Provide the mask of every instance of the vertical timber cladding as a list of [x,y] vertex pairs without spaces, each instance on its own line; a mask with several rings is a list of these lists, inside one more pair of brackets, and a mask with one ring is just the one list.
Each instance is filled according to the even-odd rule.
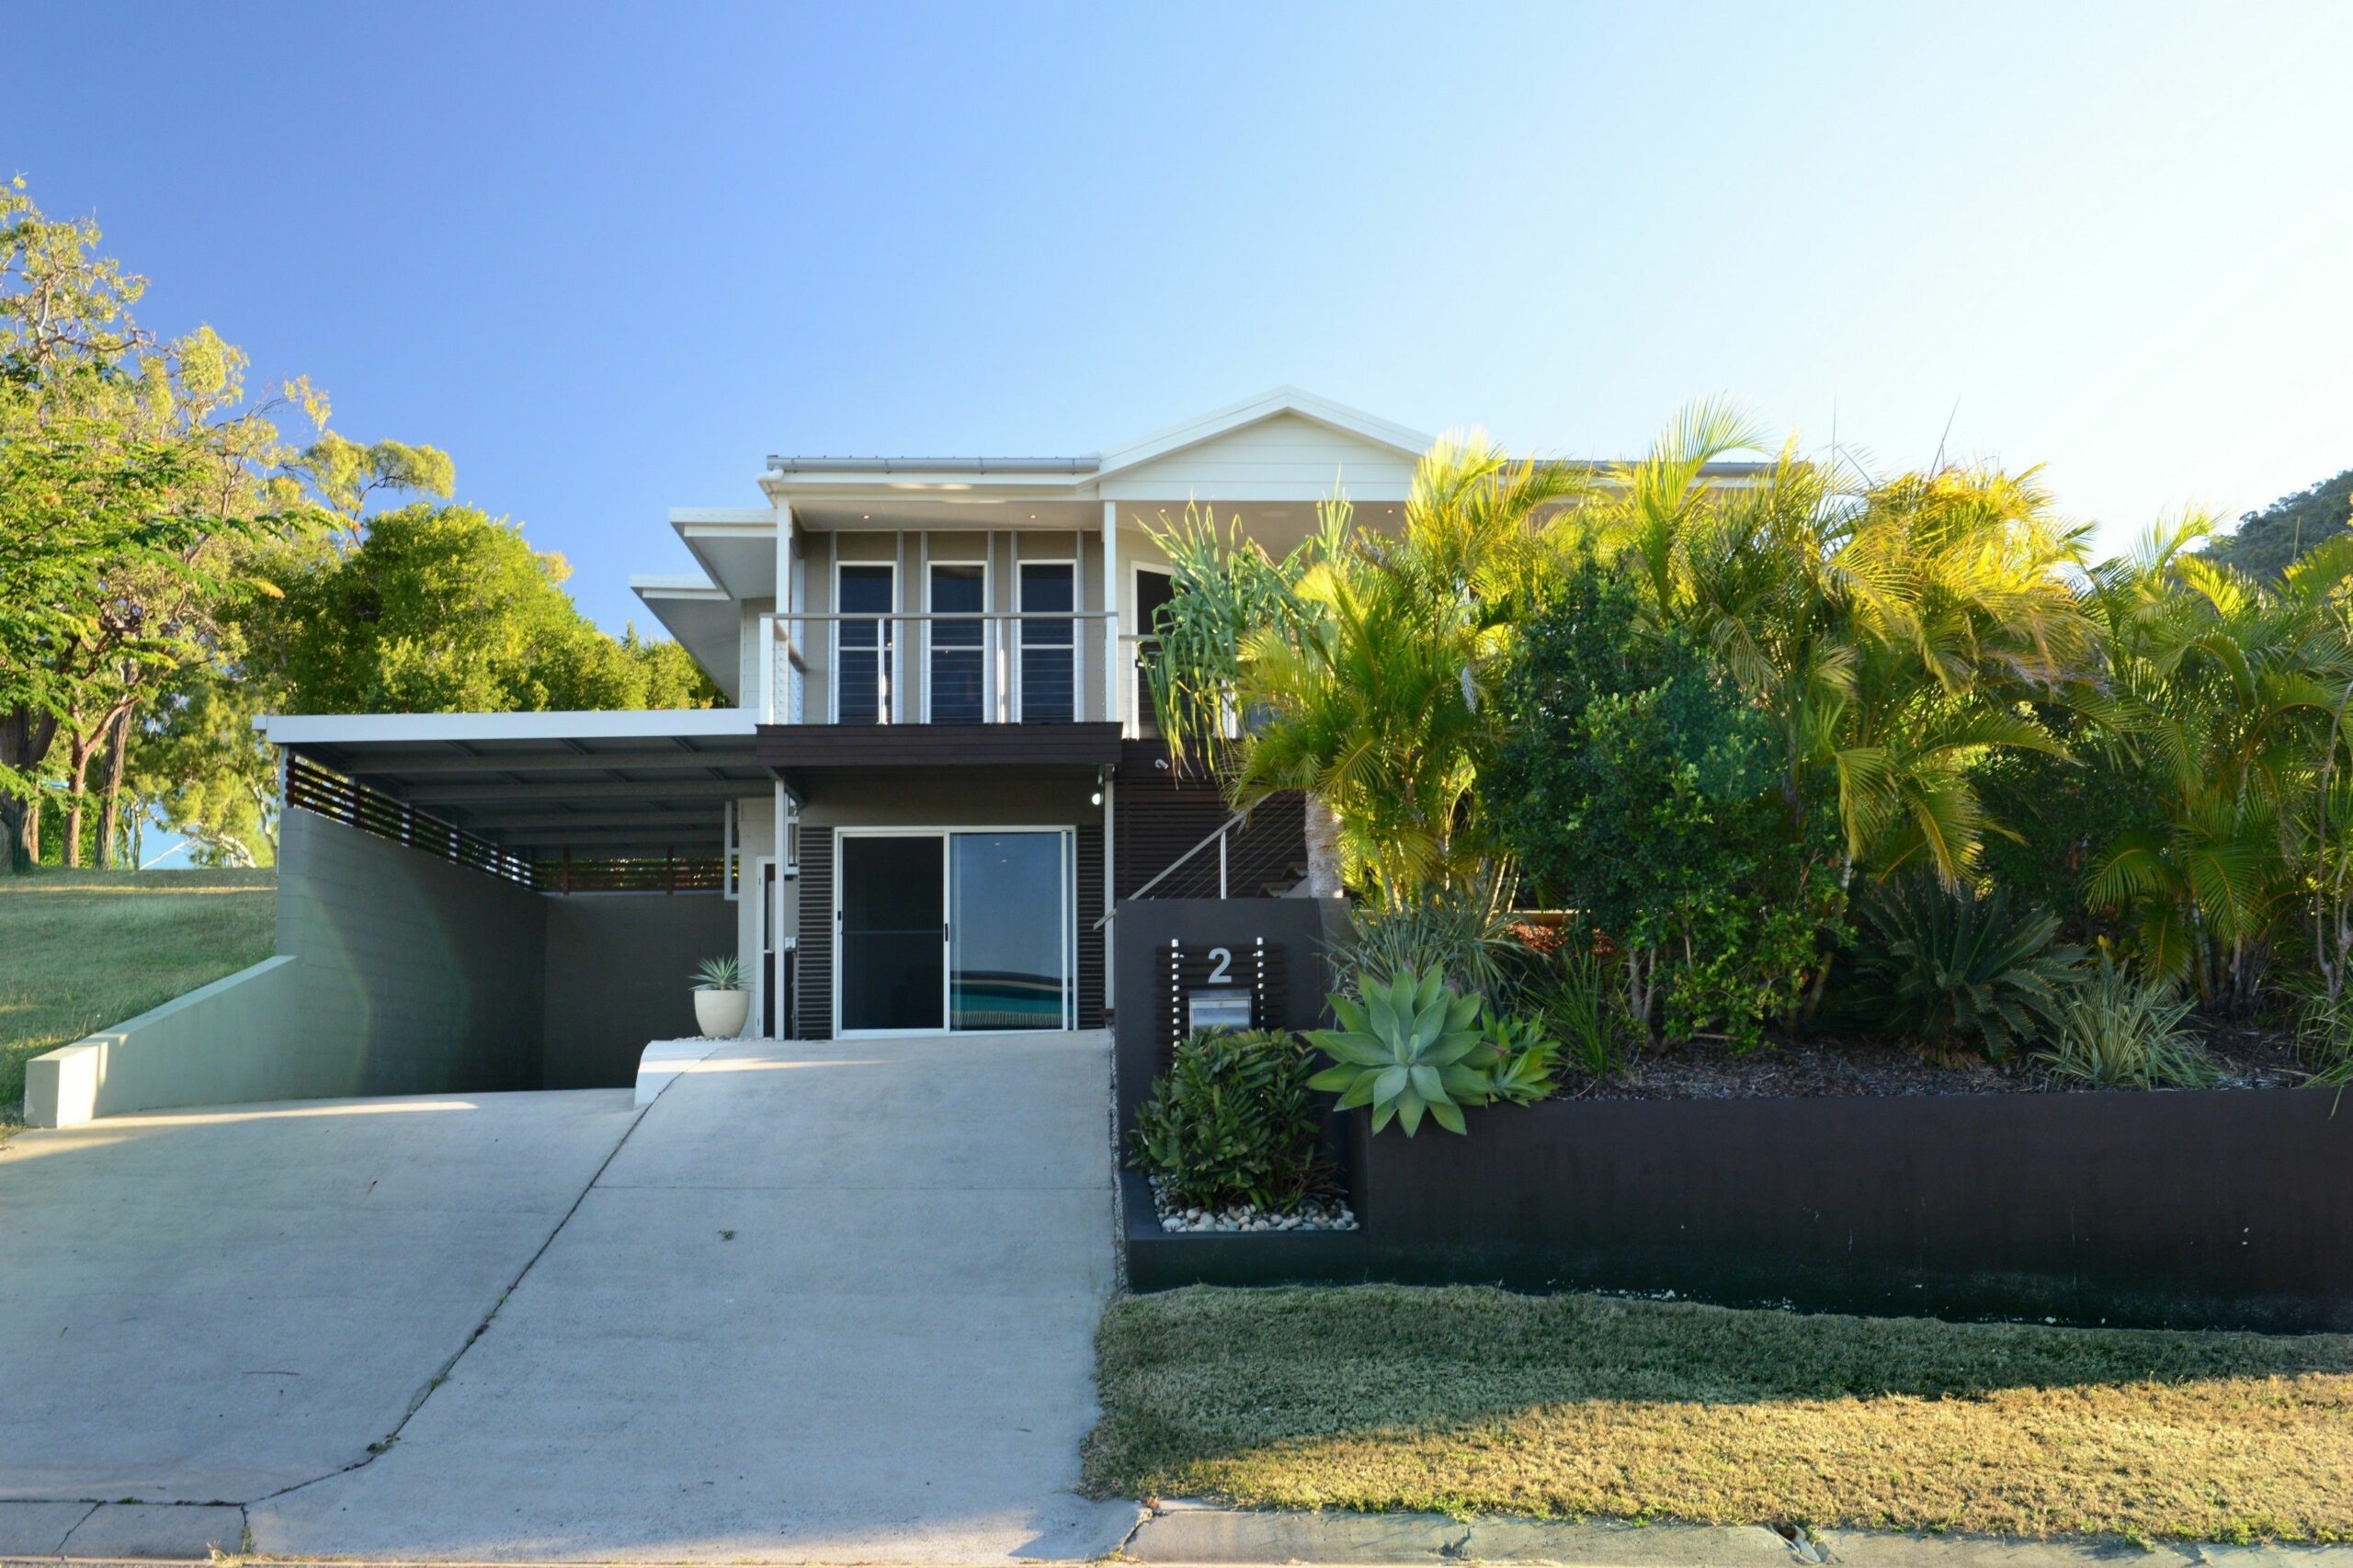
[[[1172,763],[1164,742],[1146,739],[1121,743],[1116,801],[1115,897],[1126,900],[1221,827],[1232,813],[1211,760],[1195,756],[1180,767]],[[1266,800],[1253,811],[1247,826],[1235,835],[1237,859],[1277,876],[1305,858],[1303,797],[1288,793]],[[1185,870],[1155,891],[1160,897],[1205,895],[1215,891],[1215,860],[1197,855]],[[1234,886],[1235,896],[1255,897],[1265,894],[1264,885]]]
[[1075,904],[1077,949],[1076,958],[1076,1026],[1081,1028],[1100,1028],[1104,1020],[1104,986],[1107,960],[1108,929],[1097,928],[1103,915],[1103,829],[1100,823],[1077,824],[1074,834],[1074,858],[1077,884]]
[[802,824],[799,885],[800,913],[798,954],[794,966],[797,993],[793,1011],[798,1038],[813,1040],[831,1039],[833,1016],[834,880],[836,837],[833,828]]

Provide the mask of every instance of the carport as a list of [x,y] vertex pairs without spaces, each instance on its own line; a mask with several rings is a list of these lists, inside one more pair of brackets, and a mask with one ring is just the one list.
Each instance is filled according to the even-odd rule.
[[[739,710],[642,712],[272,717],[266,734],[286,751],[287,829],[281,862],[281,924],[313,953],[429,990],[437,966],[464,996],[505,998],[458,1021],[460,1080],[399,1088],[585,1087],[627,1085],[647,1040],[694,1033],[688,975],[704,957],[738,955],[757,995],[774,989],[759,958],[779,959],[782,944],[757,895],[777,872],[770,850],[779,784],[754,755],[753,726]],[[418,862],[472,874],[473,887],[440,875],[422,901],[443,918],[432,931],[375,929],[382,907],[370,884],[396,883],[415,893]],[[500,1033],[531,1037],[530,1062],[518,1062]]]

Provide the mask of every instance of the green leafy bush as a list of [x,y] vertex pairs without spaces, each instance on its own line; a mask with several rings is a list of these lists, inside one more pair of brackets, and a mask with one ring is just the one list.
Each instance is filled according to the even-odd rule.
[[2105,1088],[2202,1087],[2212,1085],[2221,1074],[2199,1039],[2180,1027],[2192,1004],[2177,997],[2174,987],[2140,979],[2102,953],[2097,970],[2072,987],[2061,1001],[2057,1029],[2048,1049],[2035,1054],[2034,1062],[2058,1080]]
[[1859,953],[1839,1012],[1863,1027],[1939,1044],[1958,1041],[2002,1062],[2015,1047],[2048,1038],[2058,1026],[2061,999],[2074,979],[2082,949],[2052,946],[2058,919],[2041,909],[2014,909],[1999,889],[1989,895],[1949,891],[1927,877],[1905,877],[1882,885],[1861,903]]
[[1177,1044],[1169,1071],[1156,1079],[1131,1136],[1131,1153],[1135,1167],[1160,1181],[1166,1196],[1185,1207],[1223,1209],[1246,1204],[1271,1212],[1288,1212],[1328,1185],[1328,1175],[1316,1153],[1320,1117],[1309,1083],[1314,1074],[1314,1059],[1299,1038],[1286,1032],[1204,1030]]
[[1683,634],[1660,631],[1622,574],[1588,562],[1569,574],[1548,608],[1522,629],[1522,651],[1503,689],[1507,739],[1482,787],[1524,875],[1549,902],[1575,909],[1612,941],[1630,1020],[1647,1032],[1657,1021],[1671,1039],[1719,1032],[1743,1050],[1762,1042],[1766,1023],[1793,1015],[1819,962],[1822,932],[1837,928],[1841,899],[1831,866],[1836,813],[1817,809],[1795,811],[1783,788],[1781,744],[1768,718]]
[[1485,1070],[1493,1064],[1492,1049],[1478,1025],[1483,1001],[1477,994],[1458,994],[1447,989],[1444,974],[1434,969],[1421,975],[1405,970],[1386,980],[1366,972],[1356,977],[1359,1000],[1337,994],[1329,999],[1341,1028],[1310,1031],[1306,1038],[1336,1063],[1313,1076],[1311,1087],[1339,1093],[1342,1109],[1370,1105],[1375,1133],[1394,1119],[1411,1137],[1426,1114],[1457,1134],[1466,1131],[1461,1108],[1483,1103],[1491,1092]]

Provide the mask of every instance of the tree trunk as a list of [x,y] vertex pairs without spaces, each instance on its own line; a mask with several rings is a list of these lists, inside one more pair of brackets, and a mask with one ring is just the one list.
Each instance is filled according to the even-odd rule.
[[118,716],[108,731],[107,768],[104,781],[97,854],[97,868],[103,870],[114,869],[118,856],[117,840],[120,828],[120,806],[131,717],[128,710]]
[[1305,852],[1307,859],[1307,893],[1313,898],[1337,898],[1344,895],[1338,839],[1340,826],[1336,813],[1324,798],[1311,792],[1303,796]]
[[[54,716],[23,709],[0,711],[0,765],[29,774],[45,759],[58,726]],[[12,871],[31,869],[39,861],[40,820],[39,795],[29,801],[0,791],[0,855]]]
[[97,736],[85,740],[77,734],[69,744],[68,799],[63,863],[65,867],[77,869],[82,866],[81,848],[82,834],[86,799],[86,776],[88,765],[97,749]]

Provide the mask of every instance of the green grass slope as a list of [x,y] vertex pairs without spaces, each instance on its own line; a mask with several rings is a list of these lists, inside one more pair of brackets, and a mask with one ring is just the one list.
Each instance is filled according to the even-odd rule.
[[21,1119],[25,1062],[32,1057],[121,1021],[270,956],[275,934],[274,874],[268,871],[192,870],[108,873],[53,871],[0,878],[0,1122]]

